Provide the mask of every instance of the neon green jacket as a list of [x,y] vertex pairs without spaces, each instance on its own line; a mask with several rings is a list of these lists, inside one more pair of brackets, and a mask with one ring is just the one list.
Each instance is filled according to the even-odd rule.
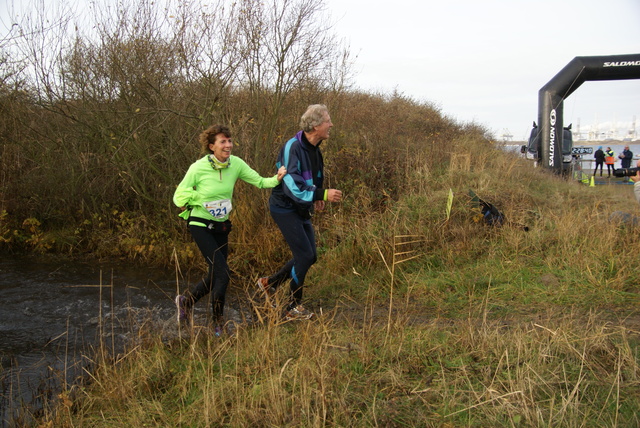
[[[183,179],[177,187],[172,200],[176,206],[188,208],[178,215],[186,220],[191,216],[217,221],[225,221],[229,216],[229,211],[223,216],[214,217],[205,207],[205,203],[213,201],[232,200],[235,182],[240,179],[259,188],[273,188],[278,184],[277,175],[267,178],[263,178],[244,161],[238,157],[231,155],[229,161],[229,167],[222,169],[214,170],[206,155],[192,164]],[[193,221],[189,224],[206,227],[202,223]]]

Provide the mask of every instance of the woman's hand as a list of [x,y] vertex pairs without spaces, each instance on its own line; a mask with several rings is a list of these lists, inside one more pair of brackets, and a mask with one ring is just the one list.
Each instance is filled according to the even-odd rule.
[[281,181],[286,174],[287,172],[286,168],[283,166],[282,166],[278,169],[277,176],[278,181]]

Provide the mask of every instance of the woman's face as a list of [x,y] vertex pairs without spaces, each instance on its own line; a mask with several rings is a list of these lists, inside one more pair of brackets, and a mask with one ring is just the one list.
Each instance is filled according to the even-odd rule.
[[218,133],[220,134],[216,134],[214,142],[209,144],[209,148],[217,159],[222,162],[225,162],[229,159],[233,145],[232,141],[230,137],[226,137],[223,133]]

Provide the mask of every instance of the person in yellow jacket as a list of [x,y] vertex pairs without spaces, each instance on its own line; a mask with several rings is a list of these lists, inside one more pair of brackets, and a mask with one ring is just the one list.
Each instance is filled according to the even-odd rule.
[[608,177],[611,177],[611,173],[615,170],[614,166],[615,160],[615,154],[611,148],[612,147],[607,147],[607,149],[605,152],[605,163],[607,166],[608,173]]
[[233,208],[232,201],[233,192],[236,181],[240,179],[261,189],[272,188],[279,184],[286,174],[286,167],[278,168],[277,174],[267,178],[261,176],[239,157],[231,155],[233,145],[230,131],[226,126],[214,125],[203,131],[199,137],[205,155],[191,165],[175,191],[173,199],[174,204],[182,209],[181,217],[186,220],[190,231],[208,266],[208,274],[191,289],[175,298],[177,309],[177,318],[179,322],[190,322],[192,306],[207,294],[211,293],[213,320],[217,337],[222,333],[223,321],[223,311],[227,286],[230,280],[227,262],[228,248],[228,236],[232,226],[228,216]]

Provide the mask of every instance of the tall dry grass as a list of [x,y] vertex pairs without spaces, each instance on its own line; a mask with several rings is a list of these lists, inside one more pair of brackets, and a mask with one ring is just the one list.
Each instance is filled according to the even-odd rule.
[[[394,165],[401,174],[405,191],[384,195],[359,194],[352,197],[352,207],[334,206],[317,218],[321,258],[309,274],[306,294],[309,306],[320,314],[316,322],[284,324],[276,311],[262,310],[252,323],[240,326],[235,335],[216,339],[204,324],[188,335],[169,335],[166,323],[145,325],[137,342],[114,363],[98,365],[92,383],[76,388],[72,412],[52,412],[47,420],[57,426],[114,426],[131,425],[180,426],[634,426],[639,423],[638,350],[640,340],[635,229],[608,221],[612,209],[636,210],[629,185],[593,189],[534,169],[521,160],[494,149],[481,138],[467,136],[450,142],[451,156],[436,166],[417,148]],[[470,204],[469,188],[501,208],[509,221],[501,228],[492,228],[479,221],[479,210]],[[259,252],[258,263],[245,271],[253,275],[287,253],[266,228],[263,239],[275,241]],[[240,244],[230,262],[238,266],[249,251]],[[450,218],[445,215],[449,188],[454,196]],[[360,202],[371,210],[359,212],[353,207]],[[464,157],[463,148],[474,154]]]
[[[275,320],[240,329],[234,337],[216,338],[206,328],[195,330],[191,336],[162,341],[156,330],[148,333],[147,340],[129,351],[113,364],[101,364],[93,374],[92,384],[77,388],[73,407],[50,415],[48,422],[54,426],[358,426],[632,426],[639,423],[637,337],[633,340],[628,329],[602,322],[598,313],[587,315],[542,313],[535,321],[506,323],[484,317],[456,319],[428,316],[417,318],[409,301],[397,301],[390,318],[375,316],[379,309],[375,298],[363,302],[360,317],[344,316],[347,301],[312,322],[284,324]],[[378,292],[371,285],[366,294],[375,296]]]
[[[165,332],[167,324],[152,319],[130,328],[138,334],[124,353],[109,346],[99,347],[89,384],[70,387],[57,409],[41,421],[48,426],[275,426],[504,426],[637,426],[638,273],[636,229],[609,221],[612,210],[638,212],[629,186],[588,187],[551,175],[498,148],[480,125],[455,123],[432,105],[403,96],[345,91],[333,74],[324,72],[285,91],[240,80],[215,67],[202,70],[186,56],[182,68],[176,67],[174,49],[201,46],[156,36],[154,19],[145,27],[128,26],[127,20],[115,35],[104,25],[100,41],[76,39],[67,56],[58,54],[61,88],[46,88],[56,79],[0,87],[2,155],[0,159],[0,244],[3,250],[57,251],[75,255],[124,258],[144,265],[169,264],[178,265],[177,284],[200,272],[204,264],[170,201],[175,185],[198,155],[197,134],[213,121],[230,124],[237,140],[234,151],[265,176],[274,173],[273,163],[279,147],[297,131],[298,118],[309,103],[327,103],[334,123],[331,138],[323,144],[327,185],[344,191],[344,203],[331,205],[314,219],[320,257],[308,277],[307,304],[322,315],[313,323],[285,324],[272,315],[239,330],[235,336],[218,340],[204,326],[191,334]],[[236,291],[279,265],[291,255],[266,212],[268,193],[239,183],[235,195],[230,260]],[[487,227],[470,201],[469,189],[496,206],[508,216],[503,228]],[[211,47],[233,33],[217,32],[209,19],[190,28],[190,35],[213,34]],[[100,72],[100,78],[82,81],[86,71]],[[74,89],[68,98],[46,89]],[[247,3],[256,14],[265,12],[258,3]],[[450,215],[446,216],[449,193],[454,194]],[[324,51],[328,60],[340,49]]]

